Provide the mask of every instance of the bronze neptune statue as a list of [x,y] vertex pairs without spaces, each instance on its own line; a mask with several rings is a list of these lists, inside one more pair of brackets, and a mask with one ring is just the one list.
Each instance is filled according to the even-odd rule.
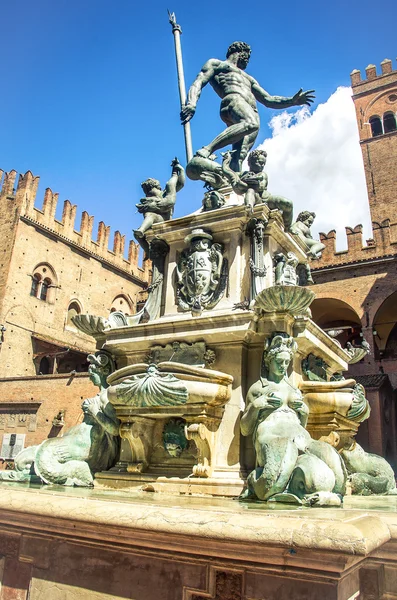
[[193,116],[203,87],[209,83],[221,99],[220,115],[227,128],[208,144],[197,152],[197,157],[208,160],[203,162],[203,168],[211,162],[210,158],[212,153],[231,144],[235,151],[231,165],[232,169],[237,172],[241,171],[243,161],[252,147],[259,131],[260,122],[256,104],[258,102],[272,109],[283,109],[294,106],[305,105],[310,105],[314,100],[313,90],[303,92],[301,88],[296,94],[291,97],[273,96],[263,89],[256,80],[245,72],[250,58],[251,48],[247,43],[239,41],[231,44],[228,49],[225,60],[215,59],[210,59],[205,63],[189,91],[187,97],[187,101],[181,112],[181,119],[183,124],[187,123]]

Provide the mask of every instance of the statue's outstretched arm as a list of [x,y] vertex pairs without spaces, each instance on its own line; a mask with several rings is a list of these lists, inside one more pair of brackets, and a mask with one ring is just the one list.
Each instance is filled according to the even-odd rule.
[[172,162],[172,173],[171,177],[167,183],[164,190],[163,195],[163,199],[157,202],[157,206],[165,210],[172,210],[175,205],[176,201],[176,196],[179,191],[184,187],[185,181],[185,172],[182,166],[176,157]]
[[314,90],[304,91],[301,88],[293,97],[271,96],[267,91],[262,88],[254,78],[252,78],[252,92],[257,100],[257,101],[270,108],[281,109],[301,105],[306,105],[310,106],[314,99]]
[[211,79],[215,73],[214,68],[219,61],[211,59],[205,63],[189,90],[186,103],[180,114],[182,124],[186,124],[194,115],[197,103],[203,88]]
[[176,157],[171,163],[172,169],[172,173],[171,177],[167,183],[165,187],[164,194],[166,198],[170,194],[176,194],[184,187],[186,178],[185,175],[185,170],[179,162]]

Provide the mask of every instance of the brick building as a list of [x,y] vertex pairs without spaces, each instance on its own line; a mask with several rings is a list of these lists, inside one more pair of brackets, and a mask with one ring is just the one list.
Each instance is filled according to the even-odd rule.
[[323,329],[339,332],[337,338],[344,346],[347,341],[358,345],[363,337],[371,345],[371,354],[357,364],[350,367],[349,374],[365,385],[372,408],[370,420],[361,426],[358,440],[369,450],[387,457],[393,465],[397,466],[397,429],[395,405],[397,382],[397,70],[393,70],[391,60],[383,60],[379,75],[374,65],[368,65],[364,80],[357,69],[351,75],[354,102],[365,171],[373,233],[373,237],[364,243],[362,237],[362,226],[346,227],[347,251],[336,252],[336,234],[334,230],[319,236],[326,247],[321,260],[313,264],[314,290],[317,296],[312,306],[313,318]]
[[41,210],[34,206],[39,180],[29,172],[20,176],[16,185],[17,172],[0,173],[0,449],[4,432],[26,434],[25,445],[35,443],[60,432],[63,425],[51,426],[59,410],[66,411],[63,418],[65,429],[75,424],[80,415],[81,399],[95,394],[96,390],[88,379],[86,356],[95,349],[94,340],[75,328],[70,317],[81,312],[106,316],[113,310],[119,310],[132,315],[141,301],[149,278],[149,263],[145,261],[143,269],[138,266],[139,247],[133,240],[129,243],[128,258],[124,257],[125,236],[116,231],[114,235],[113,251],[108,249],[110,228],[100,221],[96,240],[92,239],[93,218],[83,211],[79,232],[74,227],[76,208],[67,199],[64,203],[62,219],[58,221],[55,215],[58,195],[47,188]]

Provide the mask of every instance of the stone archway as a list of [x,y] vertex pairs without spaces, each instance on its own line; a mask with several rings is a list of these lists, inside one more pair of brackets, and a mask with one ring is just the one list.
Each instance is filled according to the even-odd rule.
[[386,355],[391,355],[387,358],[393,358],[397,357],[397,291],[386,298],[376,313],[372,324],[375,342],[379,351],[386,359]]
[[316,298],[311,305],[312,317],[313,321],[320,327],[328,332],[340,342],[343,347],[349,342],[355,342],[358,346],[362,340],[362,327],[361,319],[355,310],[347,302],[334,298]]

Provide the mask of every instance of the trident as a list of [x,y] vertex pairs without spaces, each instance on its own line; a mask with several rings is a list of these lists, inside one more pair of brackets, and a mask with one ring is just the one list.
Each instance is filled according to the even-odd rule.
[[[181,45],[180,36],[182,32],[181,26],[176,21],[175,13],[171,13],[168,9],[169,22],[172,27],[172,32],[174,36],[174,40],[176,60],[178,81],[179,93],[181,109],[183,108],[186,102],[186,92],[184,74]],[[192,159],[193,155],[190,122],[184,124],[184,132],[186,156],[188,162]]]

